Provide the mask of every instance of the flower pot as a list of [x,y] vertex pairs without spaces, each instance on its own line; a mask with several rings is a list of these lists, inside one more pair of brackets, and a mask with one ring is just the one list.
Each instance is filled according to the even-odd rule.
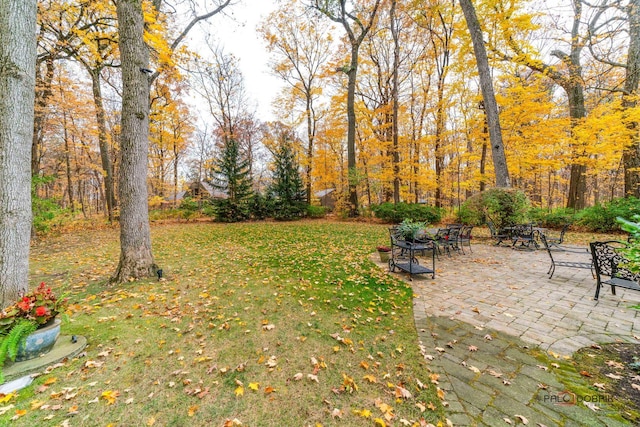
[[15,360],[16,362],[28,360],[38,357],[50,351],[53,347],[60,333],[61,320],[56,318],[26,337],[25,341],[18,347],[17,355]]
[[381,262],[388,262],[390,258],[390,252],[388,251],[378,251],[378,252],[380,259]]

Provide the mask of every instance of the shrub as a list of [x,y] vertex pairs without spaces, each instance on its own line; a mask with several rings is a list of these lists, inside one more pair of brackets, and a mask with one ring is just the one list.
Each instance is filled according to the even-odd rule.
[[540,226],[550,228],[560,228],[566,224],[569,224],[575,222],[575,217],[574,210],[569,208],[558,208],[550,211],[544,208],[531,208],[528,213],[529,219],[539,224]]
[[258,220],[262,220],[272,215],[272,206],[273,200],[270,198],[265,196],[258,192],[254,192],[250,204],[250,214],[252,218]]
[[307,216],[311,218],[321,218],[325,217],[327,209],[323,206],[309,205],[307,207]]
[[493,188],[473,196],[464,202],[458,214],[460,222],[475,225],[479,225],[490,219],[498,229],[527,221],[527,214],[529,207],[529,202],[524,192],[515,189]]
[[406,219],[408,220],[417,221],[428,223],[436,223],[440,221],[442,216],[441,210],[437,208],[421,204],[393,203],[388,202],[372,206],[372,209],[376,216],[378,218],[390,223],[399,223]]
[[215,220],[219,222],[226,222],[228,223],[244,221],[249,219],[249,205],[243,202],[238,203],[229,199],[218,199],[213,202]]
[[275,200],[273,206],[273,218],[277,220],[287,221],[302,218],[307,210],[307,204],[304,202],[287,201],[279,200]]
[[602,205],[597,205],[586,208],[576,214],[576,223],[590,231],[599,232],[607,232],[616,231],[621,228],[616,220],[617,217],[630,218],[636,215],[640,214],[640,199],[633,197],[621,198],[615,199]]

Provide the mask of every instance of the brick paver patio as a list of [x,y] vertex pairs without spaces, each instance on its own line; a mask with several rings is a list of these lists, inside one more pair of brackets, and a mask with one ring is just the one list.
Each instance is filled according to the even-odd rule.
[[[554,426],[615,426],[629,425],[604,403],[599,403],[597,412],[580,403],[574,405],[558,404],[557,397],[566,395],[564,386],[551,366],[542,367],[529,351],[536,346],[556,357],[569,356],[578,349],[596,344],[619,341],[640,343],[640,311],[631,309],[631,305],[640,304],[640,292],[618,289],[615,297],[607,287],[601,292],[599,301],[594,301],[595,280],[588,270],[558,267],[552,279],[547,277],[550,261],[546,251],[524,251],[475,243],[472,253],[440,256],[436,268],[436,278],[416,277],[410,282],[414,290],[414,315],[419,338],[431,371],[440,375],[438,386],[445,391],[449,420],[456,426],[490,426],[523,424],[522,417],[531,425]],[[563,254],[561,259],[590,262],[590,256],[585,249],[585,254]],[[574,378],[564,378],[565,381],[585,382],[576,372]],[[394,274],[408,281],[406,274]],[[479,349],[471,352],[470,346]]]

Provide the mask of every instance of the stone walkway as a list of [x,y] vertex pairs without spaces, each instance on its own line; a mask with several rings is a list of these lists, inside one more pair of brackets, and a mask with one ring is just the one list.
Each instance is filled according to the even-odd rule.
[[[440,256],[436,263],[436,278],[416,277],[411,282],[415,293],[414,314],[419,337],[432,371],[440,375],[438,386],[446,392],[445,398],[448,403],[448,417],[455,426],[493,426],[527,424],[537,426],[609,426],[628,425],[608,407],[606,401],[590,402],[599,409],[591,409],[565,389],[558,376],[565,375],[564,382],[585,384],[579,373],[558,369],[556,364],[538,360],[531,355],[531,350],[537,348],[548,352],[550,359],[562,360],[580,348],[595,344],[619,341],[640,343],[640,312],[628,307],[640,303],[640,293],[618,289],[615,296],[606,288],[601,292],[599,301],[594,301],[595,281],[588,270],[557,267],[553,278],[548,280],[549,258],[545,251],[521,251],[510,248],[475,244],[472,253]],[[590,262],[590,256],[585,249],[585,254],[561,254],[560,259]],[[398,277],[409,279],[406,275],[397,273]]]

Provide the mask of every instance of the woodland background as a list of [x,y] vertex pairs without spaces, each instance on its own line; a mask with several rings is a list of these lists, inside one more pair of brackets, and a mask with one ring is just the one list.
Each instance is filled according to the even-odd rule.
[[[359,47],[356,99],[356,170],[347,168],[346,76],[351,47],[343,29],[318,11],[324,2],[279,1],[277,10],[265,18],[258,30],[272,56],[272,71],[288,84],[272,105],[278,122],[261,122],[244,87],[236,56],[224,49],[225,34],[213,34],[204,46],[177,44],[181,26],[199,13],[194,2],[177,2],[175,8],[153,8],[151,2],[145,2],[146,43],[151,47],[152,73],[157,73],[151,87],[148,191],[151,209],[179,204],[174,197],[188,182],[213,180],[213,163],[227,140],[236,140],[248,165],[251,184],[256,193],[270,186],[276,149],[283,140],[292,143],[308,199],[321,190],[336,188],[338,212],[347,210],[348,185],[357,186],[360,205],[369,206],[393,200],[456,209],[470,196],[495,184],[485,116],[477,81],[475,59],[463,14],[455,1],[358,1],[350,2],[355,16],[373,16],[372,26]],[[637,2],[604,0],[594,3],[576,0],[558,2],[487,0],[475,2],[489,55],[512,187],[525,191],[534,206],[550,209],[564,206],[578,209],[625,196],[638,196],[638,147],[636,98],[638,49]],[[47,1],[38,2],[38,45],[36,107],[31,167],[36,198],[49,212],[53,206],[89,217],[98,214],[112,218],[118,207],[116,179],[121,162],[119,146],[121,99],[116,9],[111,1]],[[218,2],[230,11],[234,2]],[[225,19],[224,12],[211,20]],[[397,121],[393,100],[397,99]]]

